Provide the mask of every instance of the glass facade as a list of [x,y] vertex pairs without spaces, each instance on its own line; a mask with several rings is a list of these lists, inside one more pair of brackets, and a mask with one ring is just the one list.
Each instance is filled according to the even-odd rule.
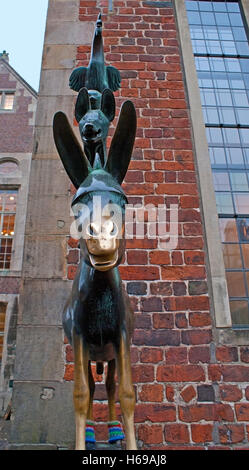
[[249,327],[249,174],[249,45],[240,2],[226,1],[201,1],[191,0],[186,2],[187,13],[200,90],[204,118],[211,162],[224,258],[231,313],[234,327]]

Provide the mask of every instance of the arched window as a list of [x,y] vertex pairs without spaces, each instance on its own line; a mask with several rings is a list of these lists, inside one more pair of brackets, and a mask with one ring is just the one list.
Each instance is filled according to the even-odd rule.
[[18,169],[18,164],[16,162],[12,161],[2,161],[4,162],[0,162],[0,174],[4,174],[8,175],[8,174],[16,172]]

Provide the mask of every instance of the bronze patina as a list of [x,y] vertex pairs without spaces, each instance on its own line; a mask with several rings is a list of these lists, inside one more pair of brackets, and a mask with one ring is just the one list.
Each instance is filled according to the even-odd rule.
[[[133,327],[133,315],[128,296],[123,286],[118,267],[123,257],[125,248],[124,231],[126,197],[121,185],[127,171],[131,157],[136,133],[136,111],[131,101],[125,101],[121,108],[117,125],[108,154],[105,141],[110,123],[115,116],[115,100],[111,90],[110,73],[106,67],[105,74],[99,77],[104,67],[101,29],[102,25],[100,16],[97,23],[93,44],[93,51],[91,61],[96,61],[94,67],[90,66],[85,73],[84,81],[76,74],[82,87],[79,91],[75,112],[84,148],[78,142],[65,114],[61,112],[55,113],[53,125],[55,143],[66,172],[77,190],[72,202],[72,208],[79,228],[81,257],[71,294],[63,312],[63,324],[66,336],[73,347],[75,364],[74,381],[74,400],[76,427],[76,449],[82,450],[86,449],[85,437],[86,422],[93,419],[93,408],[94,382],[91,367],[91,361],[97,361],[97,372],[103,372],[103,362],[107,360],[108,366],[106,385],[108,400],[109,418],[111,422],[116,421],[115,400],[115,372],[117,368],[119,380],[119,396],[126,437],[126,449],[136,449],[134,426],[135,398],[131,375],[130,344]],[[118,207],[120,218],[117,222],[112,211],[105,211],[106,207]],[[100,217],[94,217],[95,200],[97,196],[100,203]],[[97,58],[101,61],[96,65]]]

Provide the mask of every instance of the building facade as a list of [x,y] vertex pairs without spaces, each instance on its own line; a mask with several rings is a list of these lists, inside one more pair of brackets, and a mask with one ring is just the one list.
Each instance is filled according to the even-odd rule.
[[[63,305],[70,291],[79,258],[78,242],[70,236],[72,188],[59,159],[53,142],[52,123],[54,112],[64,110],[72,124],[76,94],[67,85],[72,68],[89,63],[92,36],[98,12],[103,14],[106,63],[119,68],[122,78],[121,89],[115,93],[117,112],[125,99],[131,99],[137,109],[138,127],[133,157],[123,186],[131,204],[141,207],[178,206],[177,241],[173,248],[163,248],[158,237],[149,237],[149,224],[144,238],[127,239],[126,257],[120,271],[134,308],[136,320],[132,346],[133,376],[137,400],[135,416],[136,435],[139,447],[146,449],[223,449],[248,448],[249,424],[249,405],[248,228],[248,35],[249,9],[247,1],[217,1],[83,0],[50,0],[48,11],[31,169],[17,333],[17,343],[12,414],[12,442],[14,446],[74,447],[74,422],[72,397],[73,363],[72,350],[63,334],[61,319]],[[97,382],[94,407],[97,439],[105,441],[107,433],[107,408],[104,378],[94,373]],[[77,126],[73,125],[75,132],[79,139]]]
[[0,334],[0,415],[4,414],[9,403],[11,396],[13,377],[13,368],[15,356],[17,314],[19,293],[21,278],[24,238],[30,167],[33,147],[33,133],[37,98],[37,94],[10,65],[8,54],[4,51],[0,56],[0,214]]

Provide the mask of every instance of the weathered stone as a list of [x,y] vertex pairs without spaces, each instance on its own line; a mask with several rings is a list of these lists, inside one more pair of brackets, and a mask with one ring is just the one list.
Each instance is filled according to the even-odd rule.
[[[14,419],[14,424],[11,431],[11,442],[16,444],[29,445],[46,444],[46,446],[56,445],[60,446],[65,445],[72,445],[74,441],[74,415],[72,401],[72,390],[73,384],[69,382],[65,383],[60,383],[53,381],[44,383],[15,383],[13,394],[13,408],[12,412]],[[54,391],[52,398],[45,400],[41,399],[44,387],[52,388]]]
[[16,356],[18,359],[15,370],[15,380],[21,381],[26,380],[62,380],[64,372],[63,336],[63,332],[62,327],[52,326],[48,327],[42,326],[38,327],[30,326],[19,326],[18,330],[16,350]]
[[60,236],[50,235],[36,235],[30,236],[26,235],[26,243],[24,257],[24,269],[23,269],[25,277],[46,279],[53,278],[61,278],[65,277],[66,271],[66,238],[64,235]]
[[62,322],[62,311],[71,290],[71,282],[54,279],[49,280],[33,279],[24,280],[23,293],[20,299],[19,306],[20,317],[22,318],[22,325],[56,325],[61,326]]

